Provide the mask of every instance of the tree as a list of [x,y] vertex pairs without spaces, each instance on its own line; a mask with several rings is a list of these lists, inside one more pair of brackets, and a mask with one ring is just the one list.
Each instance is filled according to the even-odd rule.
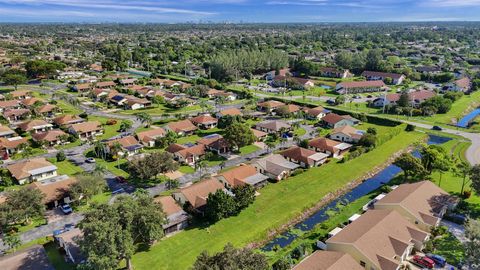
[[163,230],[162,225],[166,221],[164,213],[158,205],[154,203],[152,198],[144,193],[137,192],[132,196],[119,196],[112,205],[104,204],[96,205],[89,211],[85,214],[85,218],[80,222],[79,227],[83,233],[82,239],[79,242],[82,252],[87,256],[86,267],[90,269],[104,269],[108,270],[117,269],[118,265],[121,260],[126,260],[128,269],[132,269],[131,262],[131,258],[134,252],[136,243],[149,246],[156,240],[160,239],[163,235]]
[[149,127],[150,126],[152,122],[152,116],[144,112],[141,112],[136,114],[137,119],[143,124],[144,124],[145,127]]
[[27,83],[27,79],[25,75],[21,73],[7,73],[2,76],[2,80],[3,80],[5,84],[14,86],[15,90],[17,90],[18,85]]
[[346,99],[344,95],[340,95],[336,97],[335,100],[335,105],[340,105],[345,103],[346,101]]
[[238,149],[244,146],[252,144],[255,140],[255,136],[254,136],[253,132],[248,125],[237,122],[235,122],[229,126],[225,129],[225,135],[224,137],[227,142]]
[[402,91],[402,92],[397,103],[399,107],[407,107],[411,105],[410,102],[410,97],[408,92],[406,91]]
[[179,136],[175,133],[171,131],[168,131],[164,137],[160,137],[156,139],[155,140],[155,146],[160,148],[164,148],[170,145],[171,144],[175,143],[178,137]]
[[242,185],[235,187],[232,191],[235,196],[235,200],[237,207],[238,210],[241,210],[247,207],[254,202],[255,198],[255,189],[253,186],[249,185]]
[[376,71],[380,69],[380,65],[382,60],[383,60],[382,53],[380,49],[372,49],[374,50],[369,50],[366,57],[366,65],[365,67],[367,70]]
[[228,243],[224,248],[223,251],[218,253],[211,256],[205,251],[204,251],[198,256],[196,261],[193,266],[192,270],[210,270],[214,269],[223,270],[235,270],[263,270],[270,269],[266,258],[263,254],[254,252],[250,249],[247,248],[239,249],[234,248],[232,244]]
[[478,194],[480,193],[480,165],[477,164],[472,167],[469,174],[470,178],[471,184],[472,189]]
[[404,178],[408,181],[411,177],[411,180],[417,180],[427,175],[428,174],[424,167],[423,166],[420,160],[409,153],[404,153],[401,155],[395,160],[393,164],[401,168],[404,172]]
[[76,176],[77,182],[71,187],[70,192],[73,198],[77,200],[82,197],[87,199],[91,199],[95,195],[102,193],[107,187],[105,181],[101,175],[95,174],[90,174],[84,173]]
[[358,143],[360,145],[368,148],[373,147],[375,147],[377,138],[376,137],[374,134],[366,132],[362,137],[361,137]]
[[6,234],[3,239],[4,244],[5,244],[11,249],[14,251],[20,246],[22,242],[17,234]]
[[205,211],[205,215],[210,222],[216,222],[224,218],[228,217],[237,213],[237,206],[235,201],[233,197],[229,195],[222,190],[218,190],[214,193],[209,195],[207,199]]
[[141,179],[150,179],[157,176],[159,174],[177,170],[179,165],[173,158],[173,155],[167,152],[156,152],[143,156],[145,157],[137,157],[128,162],[128,168],[131,174]]
[[465,226],[465,236],[467,240],[464,245],[465,247],[465,265],[468,265],[472,269],[480,269],[480,220],[468,219],[468,220]]
[[56,74],[57,70],[62,70],[67,66],[63,63],[57,61],[37,60],[31,60],[33,61],[28,61],[25,66],[25,68],[27,72],[27,76],[31,78],[45,77],[49,78]]
[[13,223],[15,224],[21,222],[30,223],[30,220],[35,217],[40,217],[44,215],[45,210],[45,206],[43,202],[44,194],[40,190],[24,187],[18,190],[11,191],[6,194],[6,200],[2,207],[1,211],[3,216],[6,216],[7,224]]
[[64,152],[63,151],[59,151],[56,155],[56,158],[57,162],[61,162],[66,160],[66,156]]
[[472,167],[469,163],[464,161],[459,161],[461,162],[457,162],[457,166],[454,167],[454,171],[456,176],[458,176],[462,178],[462,183],[460,193],[462,196],[464,193],[465,186],[467,186],[470,182],[469,175],[472,169]]
[[119,128],[120,132],[125,132],[132,127],[132,123],[129,121],[126,120],[122,121]]

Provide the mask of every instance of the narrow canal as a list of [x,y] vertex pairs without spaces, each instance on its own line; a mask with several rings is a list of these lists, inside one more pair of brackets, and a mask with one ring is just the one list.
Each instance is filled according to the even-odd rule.
[[480,108],[474,110],[468,114],[466,115],[458,121],[457,126],[463,128],[468,128],[468,127],[473,120],[478,116],[480,115]]
[[[390,165],[372,177],[366,180],[349,192],[326,205],[302,222],[294,226],[292,230],[286,232],[280,235],[271,241],[262,248],[263,251],[271,251],[276,245],[282,248],[288,245],[296,239],[298,235],[290,232],[299,230],[306,232],[312,230],[316,225],[325,221],[328,219],[328,212],[337,210],[337,204],[346,204],[354,201],[366,195],[392,180],[395,176],[401,172],[400,168],[394,165]],[[450,138],[435,136],[429,136],[428,144],[442,144],[450,140]],[[421,155],[417,152],[413,154],[418,157]]]

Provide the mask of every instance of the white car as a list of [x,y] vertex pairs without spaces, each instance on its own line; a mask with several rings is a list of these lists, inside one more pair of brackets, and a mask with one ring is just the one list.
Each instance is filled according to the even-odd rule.
[[61,211],[65,214],[67,215],[72,213],[73,211],[70,205],[68,204],[64,204],[60,206]]
[[85,162],[88,163],[95,163],[96,161],[94,158],[90,157],[86,159]]

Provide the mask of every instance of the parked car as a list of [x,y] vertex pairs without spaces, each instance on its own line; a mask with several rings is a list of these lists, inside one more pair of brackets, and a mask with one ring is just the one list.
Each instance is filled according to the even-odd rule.
[[445,258],[442,256],[435,254],[428,253],[427,255],[426,253],[426,257],[434,261],[436,266],[445,267],[446,263],[447,263]]
[[433,125],[432,130],[441,131],[444,129],[438,126],[434,126]]
[[94,158],[90,157],[86,159],[85,162],[88,163],[95,163],[96,162]]
[[413,262],[414,263],[420,266],[430,269],[434,268],[435,264],[435,262],[429,258],[425,256],[415,255],[412,260]]
[[125,178],[121,176],[116,176],[115,179],[117,182],[122,183],[126,183],[127,182]]
[[60,206],[61,211],[65,214],[67,215],[72,213],[73,211],[70,205],[68,204],[64,204]]

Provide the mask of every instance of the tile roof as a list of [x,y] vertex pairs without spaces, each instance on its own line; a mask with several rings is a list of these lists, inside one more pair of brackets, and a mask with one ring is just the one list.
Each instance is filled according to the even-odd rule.
[[272,130],[276,132],[280,131],[282,128],[289,129],[291,128],[291,125],[284,121],[276,120],[272,120],[270,121],[266,121],[260,122],[256,124],[256,128],[263,128],[268,130]]
[[319,149],[328,151],[332,153],[336,152],[337,150],[336,146],[342,143],[326,138],[322,137],[318,137],[320,138],[316,138],[309,141],[308,145]]
[[197,127],[189,120],[188,119],[184,120],[175,122],[168,123],[167,126],[173,131],[177,133],[180,132],[188,132],[192,131],[197,130]]
[[405,75],[394,73],[379,72],[373,71],[364,71],[362,74],[362,76],[369,77],[380,77],[387,78],[398,79]]
[[85,133],[99,130],[102,128],[101,125],[101,123],[97,121],[91,121],[87,122],[79,123],[71,125],[71,128],[76,132],[82,134],[80,133]]
[[191,122],[195,124],[208,124],[217,123],[218,121],[217,119],[213,117],[208,114],[204,115],[201,115],[190,119]]
[[364,270],[364,268],[348,254],[342,252],[332,251],[315,251],[314,253],[307,257],[303,260],[296,266],[291,270],[354,270]]
[[279,101],[273,100],[268,100],[270,101],[261,102],[263,103],[258,103],[258,106],[268,108],[274,109],[275,108],[280,107],[285,105],[285,103]]
[[304,163],[305,164],[311,165],[316,161],[322,160],[327,158],[328,156],[324,154],[315,152],[315,151],[300,147],[296,146],[292,146],[292,147],[286,150],[280,152],[281,155],[287,158],[290,158]]
[[181,192],[194,208],[198,208],[205,205],[207,198],[210,193],[214,193],[218,190],[224,189],[223,185],[217,180],[212,178],[212,179],[205,180],[195,183],[188,187],[180,189],[180,194]]
[[352,127],[347,125],[348,126],[344,126],[333,129],[331,133],[330,134],[342,133],[343,134],[347,135],[352,138],[356,139],[360,139],[363,135],[363,132]]
[[115,144],[115,143],[119,143],[123,148],[127,148],[133,146],[139,145],[139,143],[135,137],[130,135],[131,136],[127,136],[120,138],[108,141],[106,145],[111,146]]
[[44,127],[51,127],[52,125],[45,121],[44,120],[36,119],[37,120],[32,120],[24,122],[18,125],[19,128],[24,131],[30,131],[34,129],[34,128],[46,126]]
[[42,106],[35,110],[39,113],[45,113],[53,111],[57,109],[57,106],[50,104],[46,104]]
[[28,140],[27,138],[19,137],[14,137],[12,138],[0,138],[0,149],[15,149],[21,145],[22,144],[27,144],[28,146]]
[[327,114],[324,118],[323,116],[322,121],[327,122],[325,123],[333,124],[333,125],[345,119],[345,118],[340,115],[333,113],[329,113],[331,114]]
[[6,118],[9,118],[13,116],[21,116],[30,114],[32,112],[28,109],[7,109],[3,112],[3,116]]
[[32,133],[32,138],[36,141],[45,141],[52,142],[58,140],[60,136],[67,135],[66,133],[61,130],[57,129],[55,130],[50,130],[45,132],[41,132],[33,134]]
[[61,199],[65,194],[69,192],[72,185],[78,181],[74,178],[70,178],[67,176],[62,176],[40,181],[34,182],[29,185],[30,188],[37,189],[44,194],[43,202],[46,204]]
[[240,185],[244,185],[246,183],[246,179],[257,174],[257,172],[254,166],[250,165],[241,165],[234,168],[220,174],[218,176],[222,177],[233,187]]
[[154,201],[160,204],[161,204],[163,212],[168,216],[172,215],[179,212],[183,211],[183,210],[176,202],[171,196],[161,196],[156,198],[155,197]]
[[235,108],[229,108],[231,109],[226,109],[219,112],[222,116],[229,115],[234,116],[239,115],[243,115],[243,114],[239,109]]
[[137,136],[140,141],[145,142],[149,142],[156,139],[156,138],[165,136],[166,132],[163,128],[156,128],[154,129],[137,133]]
[[9,165],[6,167],[13,176],[17,179],[22,179],[31,176],[31,171],[42,168],[55,166],[44,158],[35,158],[33,159],[21,161],[20,162]]
[[75,115],[71,115],[67,114],[54,118],[53,121],[54,123],[60,126],[63,125],[80,122],[84,122],[86,120]]

